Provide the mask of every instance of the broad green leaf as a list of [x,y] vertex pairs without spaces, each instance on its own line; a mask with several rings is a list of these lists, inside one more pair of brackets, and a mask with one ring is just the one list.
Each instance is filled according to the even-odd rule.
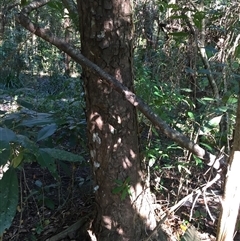
[[50,155],[42,149],[39,149],[39,154],[35,157],[37,158],[37,162],[42,166],[40,167],[47,168],[55,179],[58,179],[59,177],[57,170],[57,167],[55,161],[52,157],[51,155]]
[[46,197],[44,197],[44,205],[51,210],[54,210],[55,206],[55,202],[53,200]]
[[202,21],[205,17],[207,15],[203,12],[197,11],[199,12],[196,12],[193,16],[193,21],[195,24],[197,28],[202,29]]
[[54,119],[53,119],[51,114],[43,113],[36,113],[36,117],[35,115],[34,117],[30,119],[24,120],[18,125],[21,126],[25,126],[30,127],[37,126],[41,126],[43,125],[55,123]]
[[19,193],[18,186],[18,181],[16,172],[14,168],[10,168],[7,172],[4,173],[2,178],[0,181],[0,231],[0,235],[3,234],[4,230],[9,228],[15,215],[18,202],[18,191]]
[[64,150],[57,149],[53,148],[42,148],[39,150],[41,150],[47,153],[52,157],[59,160],[63,161],[76,162],[82,163],[84,160],[84,158],[82,156],[71,153]]
[[121,194],[121,201],[125,200],[128,194],[128,189],[126,188],[124,189],[123,190]]
[[17,135],[17,142],[29,152],[32,153],[36,154],[36,152],[37,154],[39,149],[35,142],[32,141],[27,137],[23,135]]
[[120,193],[124,190],[124,186],[119,186],[115,187],[112,191],[113,194],[117,194]]
[[227,102],[227,104],[236,104],[238,101],[238,97],[233,95],[234,96],[230,96]]
[[57,126],[54,122],[53,124],[48,125],[44,127],[38,132],[37,141],[39,141],[45,139],[54,134],[58,127]]
[[23,159],[23,151],[21,151],[17,156],[12,159],[12,164],[14,168],[18,167],[21,163]]
[[11,153],[11,148],[8,142],[4,141],[0,141],[0,166],[5,165],[8,161],[10,157]]
[[11,142],[16,141],[17,137],[16,139],[16,134],[11,130],[7,128],[4,128],[0,127],[0,141]]
[[56,1],[49,1],[47,4],[48,6],[54,10],[56,10],[60,13],[64,12],[63,11],[63,6],[62,2]]

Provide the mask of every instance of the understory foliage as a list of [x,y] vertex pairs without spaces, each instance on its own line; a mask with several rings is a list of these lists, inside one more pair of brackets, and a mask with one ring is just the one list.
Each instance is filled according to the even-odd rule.
[[[189,1],[171,2],[152,0],[144,1],[134,0],[135,25],[134,56],[135,90],[137,95],[146,101],[158,115],[172,127],[185,134],[211,152],[223,152],[229,154],[234,133],[234,124],[240,75],[239,14],[240,9],[238,1],[203,1],[199,4]],[[27,32],[15,23],[14,16],[22,7],[13,1],[4,2],[0,4],[2,25],[0,29],[0,183],[0,234],[10,227],[19,203],[18,186],[18,177],[27,164],[38,163],[43,169],[47,169],[58,184],[60,180],[59,165],[68,172],[68,162],[87,166],[87,149],[84,95],[80,80],[81,68],[72,61],[68,62],[66,56],[58,50]],[[139,134],[144,163],[150,172],[152,189],[157,195],[165,190],[167,184],[160,178],[168,169],[177,175],[178,182],[187,186],[196,172],[202,172],[203,163],[198,159],[163,136],[159,136],[150,122],[139,113]],[[37,11],[33,17],[40,25],[47,26],[58,36],[64,38],[79,48],[79,35],[72,12],[65,11],[67,7],[58,0],[44,6],[44,11]],[[172,194],[169,203],[176,203],[180,197],[179,190]],[[56,208],[52,201],[46,199],[44,203],[49,208]],[[194,217],[197,223],[205,214],[196,212]],[[42,184],[37,179],[35,185],[42,188]],[[39,192],[28,195],[38,196]],[[72,23],[66,27],[67,20]]]

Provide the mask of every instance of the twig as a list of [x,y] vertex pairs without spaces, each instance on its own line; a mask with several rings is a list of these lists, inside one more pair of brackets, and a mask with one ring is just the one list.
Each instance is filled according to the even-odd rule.
[[63,239],[69,235],[70,234],[79,229],[86,223],[90,215],[89,213],[88,215],[82,218],[73,224],[63,231],[57,234],[46,240],[47,241],[57,241]]

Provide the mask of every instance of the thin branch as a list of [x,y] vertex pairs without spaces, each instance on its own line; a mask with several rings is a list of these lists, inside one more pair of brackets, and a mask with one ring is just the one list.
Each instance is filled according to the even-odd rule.
[[[103,78],[104,81],[115,90],[121,94],[127,100],[133,105],[151,121],[157,129],[163,133],[169,138],[176,142],[182,147],[187,149],[195,155],[206,162],[207,165],[212,166],[216,169],[220,169],[225,166],[225,159],[221,158],[217,159],[216,156],[210,153],[202,148],[197,144],[192,141],[186,136],[172,128],[157,115],[153,111],[151,108],[132,92],[125,86],[121,84],[118,80],[107,73],[98,66],[89,60],[80,53],[77,48],[75,48],[63,40],[55,36],[47,29],[42,28],[37,25],[30,20],[24,13],[28,12],[29,13],[29,9],[33,9],[38,5],[33,2],[31,8],[27,5],[27,10],[22,10],[16,17],[17,20],[21,25],[34,34],[40,37],[55,46],[62,51],[68,54],[74,60],[78,63],[87,67],[93,72]],[[46,0],[41,0],[40,2],[36,2],[40,5],[49,2]]]

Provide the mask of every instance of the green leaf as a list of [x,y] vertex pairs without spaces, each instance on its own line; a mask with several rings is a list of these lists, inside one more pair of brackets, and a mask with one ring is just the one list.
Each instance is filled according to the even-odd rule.
[[46,197],[45,196],[44,201],[45,206],[51,210],[54,210],[55,206],[55,205],[54,201]]
[[0,141],[11,142],[16,141],[17,138],[15,133],[11,130],[7,128],[4,128],[0,127]]
[[15,215],[18,202],[18,181],[16,172],[14,168],[10,168],[7,172],[4,173],[2,178],[0,181],[0,198],[1,202],[0,207],[0,235],[3,234],[4,230],[9,228]]
[[195,118],[193,113],[189,111],[190,112],[187,112],[188,115],[190,119],[194,120]]
[[23,159],[23,151],[21,151],[17,156],[13,158],[12,163],[12,164],[14,168],[18,167],[21,163]]
[[41,148],[41,150],[47,153],[52,157],[59,160],[63,161],[76,162],[82,163],[84,160],[84,158],[82,156],[71,153],[64,150],[57,149],[53,148]]
[[41,126],[43,125],[55,123],[54,119],[53,119],[51,114],[43,113],[37,113],[35,117],[34,115],[34,118],[26,120],[24,120],[17,126],[28,126],[26,127]]
[[37,157],[37,161],[43,168],[47,168],[55,179],[58,179],[59,177],[57,170],[57,167],[55,162],[51,155],[50,155],[42,149],[39,149],[39,152],[37,156],[35,157]]
[[188,35],[188,33],[184,32],[172,32],[174,33],[169,33],[169,35],[171,35],[175,37],[187,37]]
[[39,149],[35,142],[32,141],[27,137],[23,135],[17,135],[17,143],[18,143],[23,147],[29,152],[35,154],[37,154],[39,150]]
[[11,153],[11,148],[8,142],[2,141],[0,141],[0,166],[5,165],[8,161],[10,157]]
[[55,123],[48,125],[44,127],[38,132],[37,141],[39,141],[45,139],[54,134],[58,127]]
[[47,4],[48,6],[54,10],[56,10],[60,13],[64,12],[63,11],[63,6],[61,2],[57,1],[49,1]]
[[125,189],[123,189],[121,196],[121,201],[125,200],[128,194],[128,191],[126,187]]
[[236,53],[234,53],[236,58],[239,58],[240,56],[240,44],[236,47],[235,52]]
[[112,191],[113,194],[117,194],[122,192],[124,190],[124,186],[117,186],[119,187],[115,187]]
[[32,109],[30,110],[34,109],[34,105],[29,102],[28,102],[23,99],[17,99],[17,103],[22,106],[28,109]]

